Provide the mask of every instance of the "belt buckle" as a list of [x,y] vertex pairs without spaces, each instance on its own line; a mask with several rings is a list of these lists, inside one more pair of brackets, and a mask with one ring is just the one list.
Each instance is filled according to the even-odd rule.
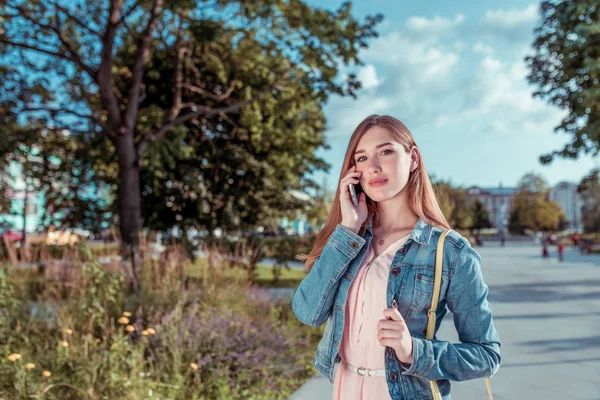
[[364,376],[368,376],[368,370],[366,370],[366,369],[362,367],[358,367],[357,372],[360,375]]

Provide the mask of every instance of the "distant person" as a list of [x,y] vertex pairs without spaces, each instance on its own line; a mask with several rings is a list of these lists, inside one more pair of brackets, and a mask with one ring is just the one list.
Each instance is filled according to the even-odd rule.
[[576,248],[579,247],[580,237],[578,233],[576,231],[574,234],[573,232],[572,238],[573,244]]
[[[491,307],[487,299],[488,289],[481,272],[481,257],[465,238],[455,231],[450,231],[445,241],[442,280],[438,311],[451,311],[461,344],[439,338],[430,341],[424,338],[434,286],[432,267],[435,263],[436,249],[442,233],[451,229],[439,206],[419,149],[412,135],[403,123],[393,117],[373,115],[362,121],[351,136],[343,163],[335,199],[326,223],[317,236],[310,254],[298,256],[309,272],[299,285],[292,302],[294,313],[301,322],[314,326],[327,325],[313,361],[316,368],[334,383],[333,399],[367,399],[432,399],[430,380],[437,380],[442,398],[450,398],[450,380],[459,381],[495,375],[501,361],[499,336],[494,326]],[[349,185],[360,191],[357,204],[353,205]],[[334,374],[335,363],[340,365]]]
[[544,235],[542,239],[542,257],[545,258],[549,258],[549,254],[550,238],[546,235]]
[[560,262],[564,261],[564,244],[561,242],[559,242],[557,247],[558,259]]
[[504,247],[505,246],[506,236],[504,232],[503,232],[500,237],[501,247]]

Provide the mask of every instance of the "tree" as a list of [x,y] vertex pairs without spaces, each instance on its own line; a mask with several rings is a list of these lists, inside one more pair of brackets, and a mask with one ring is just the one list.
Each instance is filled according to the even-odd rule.
[[475,199],[472,203],[471,209],[473,221],[471,228],[478,230],[493,227],[489,219],[489,214],[487,210],[483,204],[479,199]]
[[[12,90],[15,94],[1,105],[2,112],[50,121],[55,129],[66,128],[81,142],[108,140],[107,147],[113,151],[105,156],[117,165],[117,200],[120,230],[124,243],[131,247],[135,245],[142,214],[140,172],[146,163],[148,150],[170,135],[188,134],[189,125],[201,126],[207,121],[228,121],[235,114],[247,123],[242,127],[254,133],[257,123],[271,124],[272,119],[262,120],[283,93],[292,89],[292,94],[311,95],[320,107],[331,94],[354,95],[360,84],[352,74],[340,81],[337,77],[340,66],[360,62],[357,53],[375,33],[374,28],[382,16],[367,17],[365,24],[352,18],[350,3],[345,3],[335,12],[312,8],[301,1],[244,0],[232,1],[219,0],[202,2],[157,0],[62,3],[58,1],[4,1],[0,12],[0,43],[3,47],[2,67],[8,70],[3,86]],[[140,108],[153,89],[146,84],[150,80],[161,80],[171,89],[155,95],[162,101],[162,105],[140,114]],[[174,62],[169,76],[158,76],[148,62],[162,58]],[[311,132],[323,132],[324,125],[314,125]],[[73,125],[75,119],[80,125],[77,130]],[[262,140],[257,134],[252,140]],[[209,138],[213,131],[204,132]],[[294,93],[300,86],[302,93]]]
[[336,201],[335,197],[335,193],[328,189],[325,182],[322,187],[318,190],[306,212],[307,219],[313,229],[320,230],[325,223],[333,205],[333,202]]
[[460,229],[468,229],[472,227],[473,221],[473,216],[471,204],[471,200],[465,190],[459,187],[454,188],[450,182],[438,181],[433,184],[437,193],[441,208],[449,223],[454,227]]
[[565,219],[564,212],[560,206],[555,202],[548,199],[548,189],[544,179],[532,173],[524,175],[518,187],[518,191],[513,201],[509,224],[508,228],[510,232],[521,234],[528,229],[536,231],[551,231],[558,230]]
[[546,99],[552,104],[569,111],[555,131],[563,131],[571,136],[570,142],[562,149],[540,157],[540,161],[545,164],[550,163],[557,156],[568,158],[577,158],[581,153],[596,156],[600,150],[600,94],[598,87],[600,78],[598,74],[600,53],[600,11],[597,1],[589,0],[571,1],[562,0],[558,1],[543,1],[540,6],[541,20],[540,24],[535,30],[535,39],[533,44],[535,54],[526,58],[530,71],[528,81],[538,87],[534,95]]
[[600,232],[600,169],[594,169],[589,174],[584,177],[578,187],[578,192],[582,200],[582,216],[585,232]]

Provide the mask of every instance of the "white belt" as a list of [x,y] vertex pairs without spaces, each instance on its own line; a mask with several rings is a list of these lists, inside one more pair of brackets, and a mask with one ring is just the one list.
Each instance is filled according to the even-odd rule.
[[344,361],[342,361],[348,368],[354,372],[355,372],[362,376],[385,376],[385,369],[373,370],[367,369],[360,367],[359,368],[355,367]]

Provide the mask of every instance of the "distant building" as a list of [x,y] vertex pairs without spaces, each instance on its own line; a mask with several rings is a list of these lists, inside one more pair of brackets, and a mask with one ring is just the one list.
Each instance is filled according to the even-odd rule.
[[563,210],[568,221],[567,229],[578,231],[583,230],[583,224],[581,211],[582,205],[582,200],[580,196],[577,192],[578,185],[573,183],[563,181],[554,186],[550,191],[549,195],[549,199],[557,202]]
[[43,210],[45,201],[43,195],[36,191],[26,191],[24,175],[22,169],[22,165],[15,162],[12,162],[0,171],[3,176],[3,180],[7,185],[5,193],[10,202],[10,213],[4,214],[0,214],[0,226],[8,227],[12,230],[23,231],[23,210],[25,202],[25,198],[27,198],[26,220],[25,232],[33,232],[38,227]]
[[517,192],[517,188],[504,188],[501,183],[498,188],[484,188],[473,186],[466,189],[467,193],[480,201],[488,212],[490,221],[493,227],[501,231],[507,231],[508,222],[509,222],[513,198]]

